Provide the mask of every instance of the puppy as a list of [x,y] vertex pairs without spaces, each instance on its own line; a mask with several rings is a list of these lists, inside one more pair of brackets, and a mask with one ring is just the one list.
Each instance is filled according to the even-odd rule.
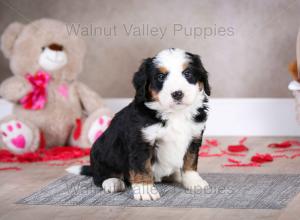
[[136,92],[134,100],[126,107],[115,115],[109,127],[99,139],[93,145],[90,156],[91,166],[73,166],[66,170],[72,173],[92,176],[95,185],[102,187],[107,192],[116,192],[125,190],[125,183],[131,184],[135,200],[155,200],[161,198],[153,183],[167,179],[181,183],[186,188],[190,190],[202,189],[208,186],[207,182],[200,177],[197,171],[198,151],[201,144],[208,112],[208,98],[210,91],[207,72],[204,68],[198,55],[191,54],[180,49],[165,49],[152,58],[146,58],[134,75],[133,82]]

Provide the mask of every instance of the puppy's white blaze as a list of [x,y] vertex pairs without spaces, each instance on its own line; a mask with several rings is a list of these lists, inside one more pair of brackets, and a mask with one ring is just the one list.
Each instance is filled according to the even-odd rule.
[[184,50],[178,49],[167,49],[158,53],[154,60],[154,62],[157,66],[164,67],[170,71],[181,71],[183,70],[183,66],[182,65],[189,62],[189,60],[186,55],[186,53]]
[[82,168],[82,166],[80,165],[75,165],[70,167],[69,167],[65,170],[68,172],[72,174],[80,175]]

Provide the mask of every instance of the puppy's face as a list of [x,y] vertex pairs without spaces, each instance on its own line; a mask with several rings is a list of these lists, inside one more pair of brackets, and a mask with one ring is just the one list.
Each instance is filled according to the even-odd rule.
[[134,76],[133,83],[136,89],[136,100],[139,101],[149,103],[157,109],[168,111],[173,111],[177,109],[183,109],[193,104],[197,96],[206,93],[206,95],[210,95],[210,88],[209,88],[207,72],[203,67],[201,62],[199,56],[189,53],[179,49],[168,49],[160,52],[153,58],[149,58],[144,61],[139,70]]

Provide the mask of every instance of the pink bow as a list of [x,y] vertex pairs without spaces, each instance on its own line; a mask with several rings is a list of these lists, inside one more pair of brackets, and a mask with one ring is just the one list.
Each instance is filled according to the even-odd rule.
[[32,86],[32,91],[30,92],[19,101],[21,105],[22,103],[23,108],[33,110],[43,109],[47,101],[47,90],[46,90],[48,83],[51,79],[50,74],[46,73],[48,72],[39,71],[34,75],[28,74],[27,73],[26,78],[28,81]]

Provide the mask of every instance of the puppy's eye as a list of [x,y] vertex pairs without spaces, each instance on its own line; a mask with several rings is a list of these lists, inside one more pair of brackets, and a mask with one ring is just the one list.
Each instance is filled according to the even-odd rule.
[[157,75],[157,78],[159,82],[163,82],[165,80],[166,76],[166,74],[163,74],[161,73]]
[[45,47],[42,47],[41,50],[44,51],[45,49]]
[[188,79],[192,77],[192,74],[190,70],[186,70],[183,72],[183,76],[184,75],[186,79]]

